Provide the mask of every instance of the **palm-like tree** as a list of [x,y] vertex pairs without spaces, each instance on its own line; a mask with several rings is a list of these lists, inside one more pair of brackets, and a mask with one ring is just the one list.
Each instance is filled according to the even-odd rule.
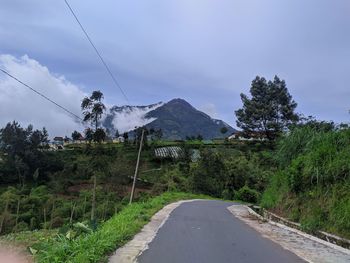
[[84,121],[89,121],[95,126],[95,130],[99,129],[98,128],[99,122],[103,114],[106,109],[105,105],[102,102],[103,97],[103,93],[100,91],[93,91],[91,96],[89,97],[85,97],[82,102],[81,105],[81,109],[82,107],[84,117]]

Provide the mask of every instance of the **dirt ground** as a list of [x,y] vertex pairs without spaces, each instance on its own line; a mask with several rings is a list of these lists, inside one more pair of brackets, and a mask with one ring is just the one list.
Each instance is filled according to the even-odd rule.
[[0,263],[33,263],[32,259],[27,255],[25,255],[17,250],[18,249],[13,248],[0,244]]

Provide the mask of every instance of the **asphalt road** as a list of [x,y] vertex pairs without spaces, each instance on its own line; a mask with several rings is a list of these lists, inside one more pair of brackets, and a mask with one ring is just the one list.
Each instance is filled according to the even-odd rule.
[[233,216],[226,208],[233,203],[218,201],[194,201],[196,202],[185,203],[174,210],[164,225],[159,231],[157,235],[149,245],[149,249],[143,252],[136,262],[141,263],[226,263],[230,262],[239,263],[298,263],[305,262],[292,253],[284,249],[277,244],[263,237],[257,232]]

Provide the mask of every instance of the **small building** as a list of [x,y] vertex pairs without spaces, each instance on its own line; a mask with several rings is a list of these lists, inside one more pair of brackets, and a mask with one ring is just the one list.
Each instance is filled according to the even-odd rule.
[[162,159],[166,158],[177,159],[183,155],[183,151],[181,147],[176,146],[172,146],[170,147],[164,147],[156,148],[154,151],[156,159],[157,158]]
[[62,145],[63,147],[64,143],[64,138],[62,137],[54,137],[53,140],[53,142],[51,142],[55,145]]
[[52,143],[53,144],[49,144],[47,149],[44,150],[46,151],[51,151],[64,150],[64,146],[60,144],[56,144]]
[[125,142],[125,138],[122,136],[120,136],[118,137],[114,139],[113,138],[113,143],[124,143]]

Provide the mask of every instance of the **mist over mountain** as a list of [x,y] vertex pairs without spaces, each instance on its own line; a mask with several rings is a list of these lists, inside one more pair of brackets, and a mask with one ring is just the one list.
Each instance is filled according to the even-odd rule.
[[[117,129],[120,133],[132,131],[137,127],[144,126],[149,129],[162,129],[163,133],[163,138],[176,140],[179,139],[184,139],[188,136],[196,136],[201,135],[204,139],[221,138],[226,136],[236,131],[232,127],[223,121],[211,118],[211,117],[203,112],[198,110],[186,101],[182,99],[174,99],[166,103],[161,102],[146,106],[115,106],[111,108],[103,122],[103,126],[110,131],[113,135]],[[227,133],[223,135],[220,130],[224,127],[228,129]]]

